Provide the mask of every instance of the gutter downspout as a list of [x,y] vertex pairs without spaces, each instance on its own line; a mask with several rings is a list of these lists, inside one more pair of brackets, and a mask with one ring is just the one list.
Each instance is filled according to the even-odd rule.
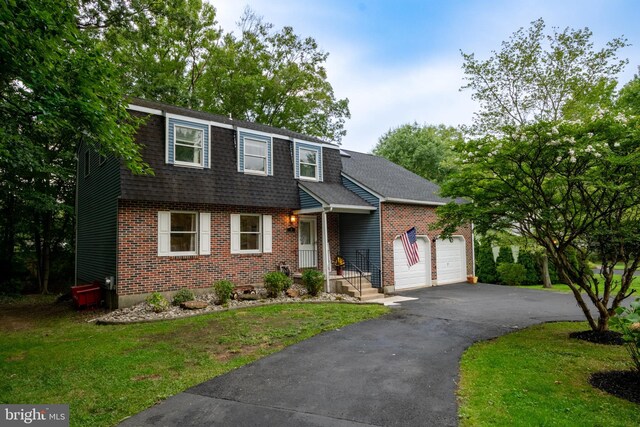
[[330,265],[331,261],[328,241],[327,218],[327,212],[331,212],[333,208],[329,207],[327,211],[327,208],[323,209],[322,214],[322,228],[323,250],[323,266],[325,277],[325,292],[330,292]]
[[475,240],[474,225],[475,224],[471,223],[471,233],[472,253],[472,274],[475,278],[476,275],[475,268]]

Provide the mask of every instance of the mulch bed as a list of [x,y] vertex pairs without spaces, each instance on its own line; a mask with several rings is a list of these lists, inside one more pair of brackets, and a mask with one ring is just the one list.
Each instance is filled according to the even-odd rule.
[[591,330],[585,331],[573,332],[569,334],[570,338],[578,339],[594,343],[608,345],[623,345],[624,341],[621,333],[614,331],[609,331],[599,332]]
[[592,374],[589,381],[592,386],[618,397],[640,405],[640,373],[636,371],[609,371],[607,372],[600,372]]

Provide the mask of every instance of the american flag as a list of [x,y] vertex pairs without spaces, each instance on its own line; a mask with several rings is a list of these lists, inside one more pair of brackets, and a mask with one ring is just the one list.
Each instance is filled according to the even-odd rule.
[[401,239],[407,259],[408,265],[410,267],[415,264],[417,264],[420,260],[418,252],[417,237],[417,232],[415,227],[413,227],[401,235]]

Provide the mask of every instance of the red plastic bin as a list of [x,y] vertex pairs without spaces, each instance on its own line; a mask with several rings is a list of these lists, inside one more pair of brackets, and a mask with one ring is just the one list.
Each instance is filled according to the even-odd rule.
[[71,286],[71,293],[74,304],[77,309],[84,308],[94,307],[99,305],[101,298],[101,286],[94,284],[84,284],[86,285]]

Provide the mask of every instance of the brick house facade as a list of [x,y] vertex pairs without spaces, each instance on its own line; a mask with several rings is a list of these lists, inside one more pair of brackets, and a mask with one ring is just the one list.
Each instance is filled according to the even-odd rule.
[[[435,207],[449,201],[437,195],[437,186],[384,159],[371,155],[341,150],[338,146],[298,133],[148,101],[137,99],[130,104],[130,112],[144,121],[138,130],[136,140],[142,147],[142,158],[155,171],[153,175],[135,176],[116,158],[99,156],[93,148],[81,145],[78,151],[76,281],[111,283],[110,298],[118,306],[127,306],[142,300],[153,291],[171,294],[183,288],[206,290],[217,280],[226,279],[238,284],[261,284],[264,273],[275,271],[282,262],[296,272],[308,267],[318,268],[328,276],[332,269],[331,260],[340,253],[354,268],[368,270],[373,286],[381,289],[398,281],[397,267],[402,265],[394,254],[394,240],[409,228],[416,227],[419,235],[438,237],[429,227],[435,220]],[[466,268],[453,278],[460,281],[473,272],[472,237],[470,227],[460,229],[466,249]],[[438,242],[431,241],[430,279],[438,280]],[[427,280],[418,279],[409,285],[416,287],[434,284]]]

